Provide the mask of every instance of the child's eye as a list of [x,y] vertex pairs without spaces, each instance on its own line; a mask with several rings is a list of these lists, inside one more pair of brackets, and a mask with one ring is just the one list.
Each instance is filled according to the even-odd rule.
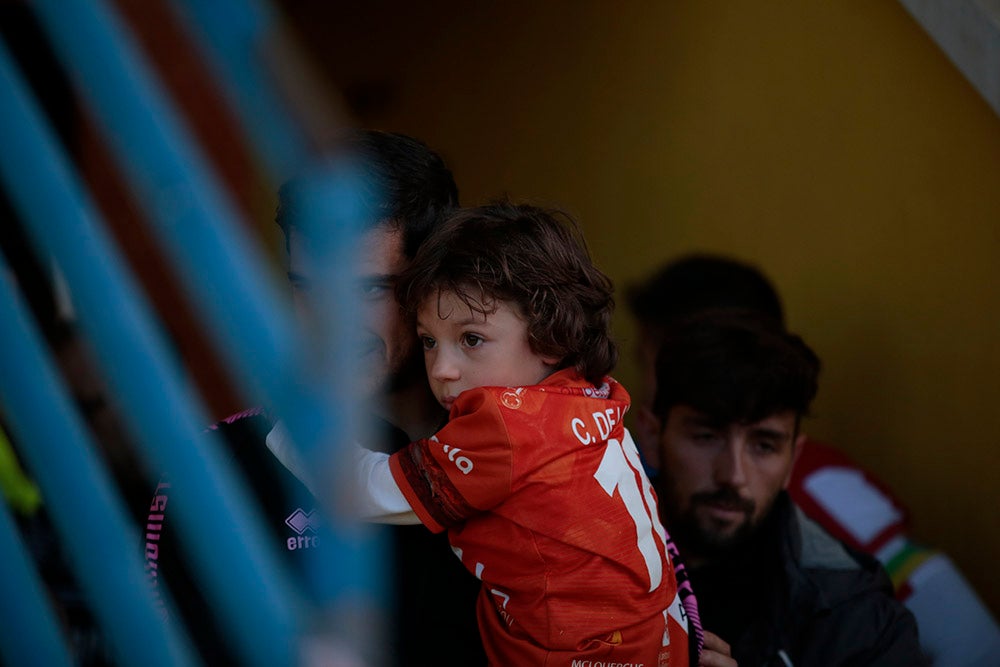
[[420,338],[423,348],[425,351],[434,349],[436,346],[436,340],[428,336],[420,336]]
[[480,336],[476,334],[468,333],[463,335],[463,342],[466,346],[471,347],[478,347],[482,343],[484,339]]

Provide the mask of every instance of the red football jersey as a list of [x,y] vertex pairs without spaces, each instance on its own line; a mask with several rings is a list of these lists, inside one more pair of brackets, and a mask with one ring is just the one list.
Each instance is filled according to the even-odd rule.
[[492,664],[581,666],[623,664],[648,667],[687,664],[687,637],[671,564],[651,485],[643,472],[635,446],[622,423],[630,398],[622,386],[610,379],[600,390],[569,369],[551,375],[541,385],[518,388],[486,387],[463,392],[454,403],[448,424],[434,437],[413,443],[389,459],[393,477],[421,521],[433,531],[449,530],[451,545],[467,568],[483,581],[477,611],[484,645]]

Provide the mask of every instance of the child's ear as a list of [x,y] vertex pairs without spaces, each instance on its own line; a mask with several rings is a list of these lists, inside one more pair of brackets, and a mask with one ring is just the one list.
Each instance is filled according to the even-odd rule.
[[543,363],[549,366],[556,367],[561,363],[562,359],[554,357],[546,356],[540,356]]
[[659,439],[661,427],[661,421],[648,406],[640,405],[635,408],[635,433],[638,440],[638,446],[642,453],[645,461],[652,468],[658,471],[660,467],[660,458]]

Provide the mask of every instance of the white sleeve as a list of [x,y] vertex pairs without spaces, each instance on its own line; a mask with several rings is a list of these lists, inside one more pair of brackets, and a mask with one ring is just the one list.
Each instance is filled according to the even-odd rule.
[[357,487],[353,490],[352,509],[359,518],[366,521],[398,525],[415,525],[421,523],[395,482],[390,471],[388,454],[356,447],[351,455]]

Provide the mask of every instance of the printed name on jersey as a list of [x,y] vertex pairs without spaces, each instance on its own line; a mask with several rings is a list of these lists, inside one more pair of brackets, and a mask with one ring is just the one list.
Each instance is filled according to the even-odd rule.
[[606,440],[611,434],[614,426],[620,422],[624,411],[619,406],[596,412],[591,415],[599,436],[595,438],[586,427],[586,422],[578,417],[574,417],[570,423],[570,429],[578,440],[584,445]]

